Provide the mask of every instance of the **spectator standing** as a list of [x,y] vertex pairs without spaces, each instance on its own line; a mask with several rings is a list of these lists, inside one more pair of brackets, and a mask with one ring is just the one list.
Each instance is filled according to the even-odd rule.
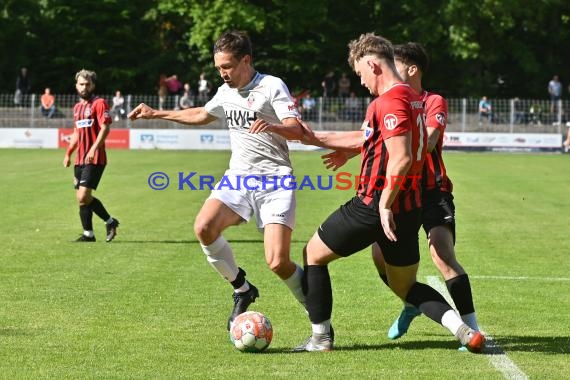
[[205,73],[201,73],[199,77],[198,84],[198,100],[200,104],[204,104],[208,101],[209,97],[210,89],[210,84],[208,80],[206,78]]
[[551,102],[550,111],[552,113],[554,113],[556,109],[556,106],[558,102],[561,98],[562,92],[562,84],[559,80],[559,79],[558,75],[554,75],[552,80],[548,82],[548,90],[550,97]]
[[49,87],[46,87],[40,99],[40,111],[42,115],[47,118],[52,118],[56,110],[55,103],[55,98],[51,91]]
[[335,75],[333,71],[329,71],[325,76],[322,82],[323,92],[323,97],[333,97],[337,87],[337,83],[335,77]]
[[347,98],[350,96],[350,92],[351,82],[348,76],[344,71],[338,81],[338,96],[342,98]]
[[22,67],[17,77],[16,82],[16,87],[14,97],[14,104],[17,106],[22,106],[22,100],[23,96],[28,94],[30,92],[31,86],[28,75],[28,71],[26,67]]
[[178,101],[179,101],[178,97],[181,93],[183,89],[183,86],[176,74],[174,74],[167,78],[165,82],[168,91],[168,95],[172,99],[168,102],[172,105],[174,109],[178,109]]
[[159,110],[163,110],[165,105],[167,96],[168,94],[168,90],[166,84],[166,75],[162,74],[161,74],[159,78],[158,90],[159,106]]
[[124,105],[124,98],[121,93],[121,91],[117,90],[114,97],[113,96],[112,103],[111,113],[114,117],[114,120],[117,121],[120,119],[125,118],[126,114],[126,111]]
[[180,109],[187,109],[193,107],[194,107],[194,103],[191,90],[190,85],[189,83],[185,83],[184,86],[184,91],[183,95],[180,99],[179,101],[179,105]]
[[315,111],[316,103],[315,99],[311,96],[310,92],[307,92],[305,96],[301,99],[301,105],[300,110],[302,114],[304,119],[309,120],[313,120],[315,117]]
[[479,125],[482,125],[482,121],[483,119],[487,119],[487,123],[490,123],[492,119],[492,106],[490,102],[488,100],[486,96],[483,96],[479,102],[478,110],[479,114]]

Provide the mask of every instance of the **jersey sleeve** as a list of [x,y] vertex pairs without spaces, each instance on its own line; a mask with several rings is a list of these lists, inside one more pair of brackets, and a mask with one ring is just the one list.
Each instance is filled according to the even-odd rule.
[[287,87],[283,81],[279,78],[275,78],[272,82],[272,92],[271,103],[277,116],[281,120],[292,117],[295,118],[300,117],[300,115],[293,99]]
[[206,103],[204,107],[207,112],[212,115],[219,119],[225,119],[225,114],[224,109],[221,101],[222,97],[223,88],[219,87],[215,95]]
[[93,105],[94,118],[97,119],[98,123],[100,126],[104,124],[108,125],[112,124],[112,118],[110,114],[109,107],[104,99],[100,99],[100,100],[95,102]]
[[446,128],[448,111],[447,103],[445,99],[439,95],[431,95],[426,102],[426,127],[439,129],[443,131]]
[[382,101],[377,103],[380,110],[379,114],[380,118],[379,123],[382,136],[384,140],[394,136],[405,134],[412,130],[412,124],[410,108],[408,101],[400,96],[396,97],[382,99]]

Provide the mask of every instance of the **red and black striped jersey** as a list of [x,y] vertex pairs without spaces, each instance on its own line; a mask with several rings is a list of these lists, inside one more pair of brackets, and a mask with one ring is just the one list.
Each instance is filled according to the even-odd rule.
[[391,207],[393,212],[408,211],[421,207],[421,183],[420,179],[426,154],[427,136],[425,125],[424,105],[420,96],[407,84],[402,83],[395,85],[372,101],[368,107],[363,125],[364,143],[361,149],[361,162],[360,183],[356,194],[368,205],[374,201],[379,201],[382,189],[388,186],[397,186],[393,179],[385,179],[389,157],[385,141],[391,137],[411,133],[411,142],[412,164],[404,179],[400,179],[401,189]]
[[[77,103],[74,107],[74,127],[78,134],[78,144],[75,159],[75,165],[81,165],[85,164],[85,156],[92,147],[96,140],[102,125],[109,125],[113,122],[110,114],[108,105],[104,99],[99,97],[94,96],[88,101],[83,100]],[[97,165],[107,165],[107,159],[104,141],[95,154],[92,164]]]
[[436,145],[432,152],[428,152],[424,166],[422,178],[422,186],[425,191],[437,189],[450,193],[453,189],[453,185],[447,174],[442,155],[442,151],[444,134],[447,122],[448,109],[446,100],[441,95],[425,91],[422,94],[422,99],[425,103],[426,121],[426,127],[431,128],[435,128],[439,130],[439,137]]

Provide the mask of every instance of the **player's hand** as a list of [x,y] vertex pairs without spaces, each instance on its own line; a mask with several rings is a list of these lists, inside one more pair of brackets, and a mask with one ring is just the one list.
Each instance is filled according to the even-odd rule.
[[63,166],[65,167],[69,167],[70,163],[70,157],[69,155],[65,155],[64,159],[63,160]]
[[256,134],[263,132],[270,132],[271,130],[271,124],[266,121],[262,119],[256,119],[254,123],[250,126],[249,131],[249,133]]
[[398,241],[395,233],[396,227],[393,217],[393,213],[391,209],[385,208],[380,208],[379,211],[380,219],[383,230],[387,238],[391,241]]
[[301,140],[300,140],[302,144],[309,145],[314,145],[318,146],[318,142],[319,142],[315,135],[314,131],[311,129],[307,123],[299,118],[297,118],[298,121],[301,125],[303,129],[303,136]]
[[85,157],[85,163],[88,164],[92,164],[94,160],[95,152],[95,151],[92,147],[88,152]]
[[155,112],[155,110],[147,105],[143,103],[141,103],[136,107],[127,115],[129,119],[133,120],[142,119],[149,119],[153,117]]
[[348,157],[346,153],[341,151],[334,151],[321,156],[323,163],[327,169],[331,169],[334,171],[341,167],[348,161]]

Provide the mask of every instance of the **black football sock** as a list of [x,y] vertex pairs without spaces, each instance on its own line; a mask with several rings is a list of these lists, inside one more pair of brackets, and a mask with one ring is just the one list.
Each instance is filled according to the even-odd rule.
[[93,196],[93,201],[88,205],[91,206],[92,211],[104,221],[106,222],[110,219],[110,215],[105,208],[101,202],[101,201],[94,197]]
[[92,210],[90,206],[91,205],[82,205],[79,207],[80,211],[79,212],[81,221],[84,231],[93,231],[92,220],[93,211]]
[[446,285],[449,292],[455,304],[460,315],[465,315],[475,312],[472,297],[472,293],[469,279],[467,274],[463,274],[451,279],[446,281]]
[[313,324],[321,323],[324,321],[330,320],[332,312],[332,290],[328,268],[326,265],[307,265],[305,268],[303,277],[303,289],[306,299],[306,308],[309,314],[310,319]]
[[246,277],[246,273],[243,269],[239,268],[238,274],[235,280],[231,281],[231,285],[235,288],[233,289],[238,289],[242,287],[245,283],[246,282],[245,275]]
[[431,319],[440,324],[443,316],[446,312],[453,309],[445,300],[443,296],[434,289],[427,285],[422,283],[416,282],[409,291],[406,297],[405,301],[413,305]]

